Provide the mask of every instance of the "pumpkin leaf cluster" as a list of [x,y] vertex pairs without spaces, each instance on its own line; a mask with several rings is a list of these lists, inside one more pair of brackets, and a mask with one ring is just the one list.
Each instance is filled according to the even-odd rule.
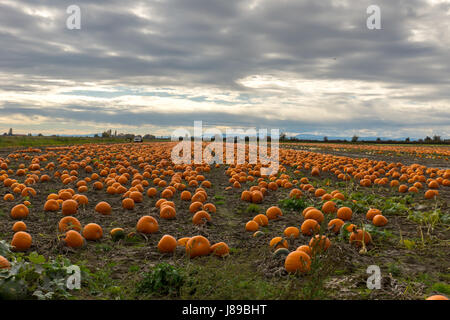
[[44,300],[68,298],[71,296],[66,287],[66,281],[68,276],[67,269],[71,264],[68,259],[60,257],[56,259],[47,259],[43,256],[33,252],[28,255],[24,255],[21,253],[12,253],[2,240],[0,243],[0,252],[9,258],[11,265],[10,269],[4,269],[0,270],[0,300],[19,299],[35,299]]
[[365,212],[371,208],[376,208],[382,211],[386,215],[397,215],[408,214],[410,210],[408,205],[411,204],[413,199],[411,195],[402,196],[384,197],[380,197],[373,194],[364,194],[360,192],[355,192],[350,195],[350,198],[356,200],[356,203],[352,204],[349,204],[353,211]]
[[0,243],[0,255],[3,256],[7,256],[12,252],[10,251],[11,247],[10,244],[5,241],[6,240],[1,240]]

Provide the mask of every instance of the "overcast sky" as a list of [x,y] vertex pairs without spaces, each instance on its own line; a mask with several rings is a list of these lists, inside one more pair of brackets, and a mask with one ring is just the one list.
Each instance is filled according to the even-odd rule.
[[[107,129],[145,134],[168,135],[177,127],[192,128],[194,120],[202,120],[206,126],[222,128],[277,128],[290,134],[303,133],[333,136],[423,137],[436,134],[450,138],[450,0],[310,0],[157,0],[151,1],[25,0],[0,0],[0,134],[13,127],[17,133],[70,134],[84,134],[101,132]],[[67,7],[73,3],[81,8],[81,30],[70,30],[66,28]],[[381,30],[370,30],[366,27],[367,7],[373,3],[381,8]]]

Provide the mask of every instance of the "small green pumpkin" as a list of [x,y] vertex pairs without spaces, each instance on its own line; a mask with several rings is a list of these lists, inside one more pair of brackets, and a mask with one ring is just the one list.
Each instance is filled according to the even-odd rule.
[[273,255],[275,258],[287,256],[290,252],[287,248],[280,248],[276,250],[273,254]]

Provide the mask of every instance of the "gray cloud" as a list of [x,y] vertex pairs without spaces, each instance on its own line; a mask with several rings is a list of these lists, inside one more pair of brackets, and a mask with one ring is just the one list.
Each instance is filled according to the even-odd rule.
[[[96,122],[102,124],[173,126],[191,125],[193,120],[203,120],[211,125],[240,126],[248,125],[278,127],[294,132],[311,131],[330,134],[346,130],[370,130],[379,133],[418,129],[421,134],[431,127],[449,135],[450,115],[448,111],[450,79],[449,24],[450,2],[434,5],[422,0],[376,1],[381,8],[383,30],[371,31],[366,28],[366,9],[373,1],[280,1],[194,0],[139,1],[125,3],[121,1],[75,1],[82,9],[82,30],[72,31],[65,28],[66,8],[75,2],[58,0],[22,1],[16,6],[13,1],[0,0],[0,74],[20,77],[7,79],[0,86],[0,91],[18,94],[76,87],[88,82],[109,86],[114,90],[120,87],[172,88],[181,100],[185,90],[196,90],[204,104],[214,101],[221,102],[218,98],[205,95],[202,88],[219,90],[223,93],[246,94],[249,102],[268,107],[264,114],[247,114],[244,101],[241,115],[227,112],[225,102],[208,111],[188,110],[179,114],[146,109],[135,114],[133,105],[122,111],[94,102],[73,103],[77,111],[72,111],[67,101],[58,110],[54,102],[33,106],[24,98],[3,98],[0,115],[8,117],[14,115],[65,118],[77,121]],[[303,92],[280,88],[260,89],[243,85],[240,80],[253,75],[274,75],[281,79],[285,76],[309,80],[356,81],[369,85],[380,84],[387,90],[395,90],[395,95],[387,96],[377,93],[352,92],[351,86],[337,92],[320,92],[302,106]],[[303,113],[307,106],[323,108],[329,115],[338,110],[346,113],[346,117],[306,119],[277,115],[273,108],[289,113],[300,107]],[[426,37],[420,41],[410,41],[415,29],[426,32]],[[72,83],[49,83],[49,79],[65,79]],[[247,8],[252,2],[259,3],[251,10]],[[412,107],[405,116],[406,105]],[[44,17],[47,10],[50,18]],[[32,15],[34,9],[39,15]]]

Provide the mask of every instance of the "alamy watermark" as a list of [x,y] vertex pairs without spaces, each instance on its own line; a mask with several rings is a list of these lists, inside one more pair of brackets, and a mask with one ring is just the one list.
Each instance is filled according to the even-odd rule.
[[[190,132],[186,129],[180,128],[174,131],[171,136],[171,141],[180,141],[177,145],[173,147],[171,157],[173,163],[178,164],[200,164],[204,163],[211,164],[242,164],[246,163],[246,150],[248,147],[248,164],[261,164],[261,175],[266,175],[277,174],[279,167],[279,129],[270,129],[270,136],[267,129],[261,129],[257,130],[252,128],[246,130],[242,129],[226,129],[225,135],[221,130],[214,128],[203,129],[202,121],[195,121],[194,125],[193,140]],[[270,137],[270,151],[268,147],[269,135]],[[225,160],[224,157],[224,146],[225,148]],[[204,146],[205,141],[209,143]]]
[[[81,8],[77,5],[73,4],[67,7],[66,12],[69,15],[66,20],[66,25],[67,29],[72,30],[81,30]],[[369,30],[381,30],[381,8],[377,5],[371,5],[367,7],[366,12],[368,16],[366,21],[366,25]]]
[[371,5],[367,8],[366,13],[369,15],[366,21],[366,25],[369,30],[380,30],[381,28],[381,10],[379,6],[375,5]]
[[68,267],[66,271],[69,276],[67,279],[66,284],[67,289],[72,290],[77,289],[78,291],[81,287],[81,271],[79,266],[76,265],[72,265]]
[[367,267],[366,273],[371,275],[367,278],[367,288],[372,290],[375,289],[381,289],[381,271],[379,266],[377,265],[371,265]]
[[80,30],[81,28],[81,10],[79,6],[77,5],[71,5],[67,7],[66,12],[69,15],[66,20],[66,25],[67,29],[72,30]]

